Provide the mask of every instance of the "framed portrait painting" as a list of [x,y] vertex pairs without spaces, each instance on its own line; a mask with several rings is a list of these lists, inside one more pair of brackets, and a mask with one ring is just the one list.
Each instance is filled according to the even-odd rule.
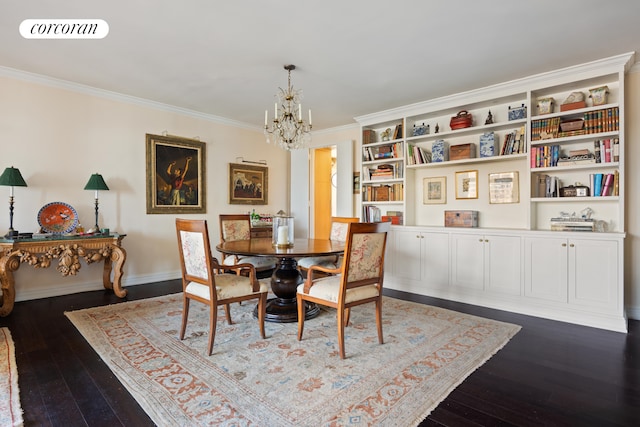
[[268,204],[268,167],[255,165],[231,163],[229,165],[229,204],[236,204],[263,205]]
[[206,213],[206,144],[202,141],[173,136],[146,134],[146,174],[147,186],[146,190],[147,214],[202,213]]
[[455,188],[456,199],[478,199],[478,170],[470,170],[468,171],[461,171],[455,173],[455,180],[456,190]]
[[442,176],[443,177],[428,177],[423,179],[423,204],[446,204],[446,177]]

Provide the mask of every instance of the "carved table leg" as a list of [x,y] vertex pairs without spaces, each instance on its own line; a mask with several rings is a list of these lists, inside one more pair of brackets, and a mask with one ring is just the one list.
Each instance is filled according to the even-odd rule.
[[13,275],[13,271],[17,270],[20,265],[20,261],[17,256],[9,254],[0,258],[0,286],[2,290],[2,296],[0,296],[0,300],[1,304],[0,309],[0,316],[4,317],[10,314],[14,306],[15,300],[15,284]]
[[[123,267],[126,260],[126,251],[121,247],[113,245],[110,257],[105,258],[104,262],[103,277],[103,284],[105,289],[112,289],[115,295],[123,299],[127,294],[127,290],[122,288],[121,283],[123,272]],[[113,282],[111,282],[111,277],[112,265],[113,267]]]

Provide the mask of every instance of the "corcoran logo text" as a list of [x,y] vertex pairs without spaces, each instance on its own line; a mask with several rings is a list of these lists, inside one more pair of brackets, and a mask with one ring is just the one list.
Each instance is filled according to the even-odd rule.
[[22,37],[29,39],[101,39],[107,36],[109,29],[107,22],[101,19],[25,19],[20,25],[19,30]]

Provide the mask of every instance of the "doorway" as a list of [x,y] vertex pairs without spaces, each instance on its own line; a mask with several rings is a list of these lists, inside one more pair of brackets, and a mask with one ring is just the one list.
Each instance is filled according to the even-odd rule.
[[319,148],[336,147],[336,173],[335,178],[336,186],[335,203],[331,204],[335,206],[335,216],[354,216],[353,173],[354,152],[353,151],[353,140],[345,140],[330,144],[316,143],[312,142],[308,150],[294,150],[290,152],[290,178],[289,182],[290,194],[289,210],[296,220],[295,233],[296,238],[303,238],[314,237],[314,186],[312,153]]
[[324,147],[313,150],[312,157],[313,164],[312,168],[313,182],[313,234],[314,238],[323,239],[328,239],[330,235],[331,221],[331,217],[335,215],[336,208],[335,204],[337,185],[337,171],[336,146]]

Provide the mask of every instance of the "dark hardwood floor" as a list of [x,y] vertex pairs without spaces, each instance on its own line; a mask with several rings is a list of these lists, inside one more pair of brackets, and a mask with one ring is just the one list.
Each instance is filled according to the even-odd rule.
[[[531,317],[474,306],[387,290],[388,295],[521,325],[522,329],[507,345],[452,392],[421,426],[640,426],[640,321],[631,321],[628,335]],[[12,314],[0,320],[0,325],[9,327],[15,342],[21,400],[26,426],[144,426],[153,424],[143,411],[64,315],[65,311],[122,302],[109,291],[102,290],[17,303]],[[180,282],[176,280],[128,288],[128,301],[181,291]]]

